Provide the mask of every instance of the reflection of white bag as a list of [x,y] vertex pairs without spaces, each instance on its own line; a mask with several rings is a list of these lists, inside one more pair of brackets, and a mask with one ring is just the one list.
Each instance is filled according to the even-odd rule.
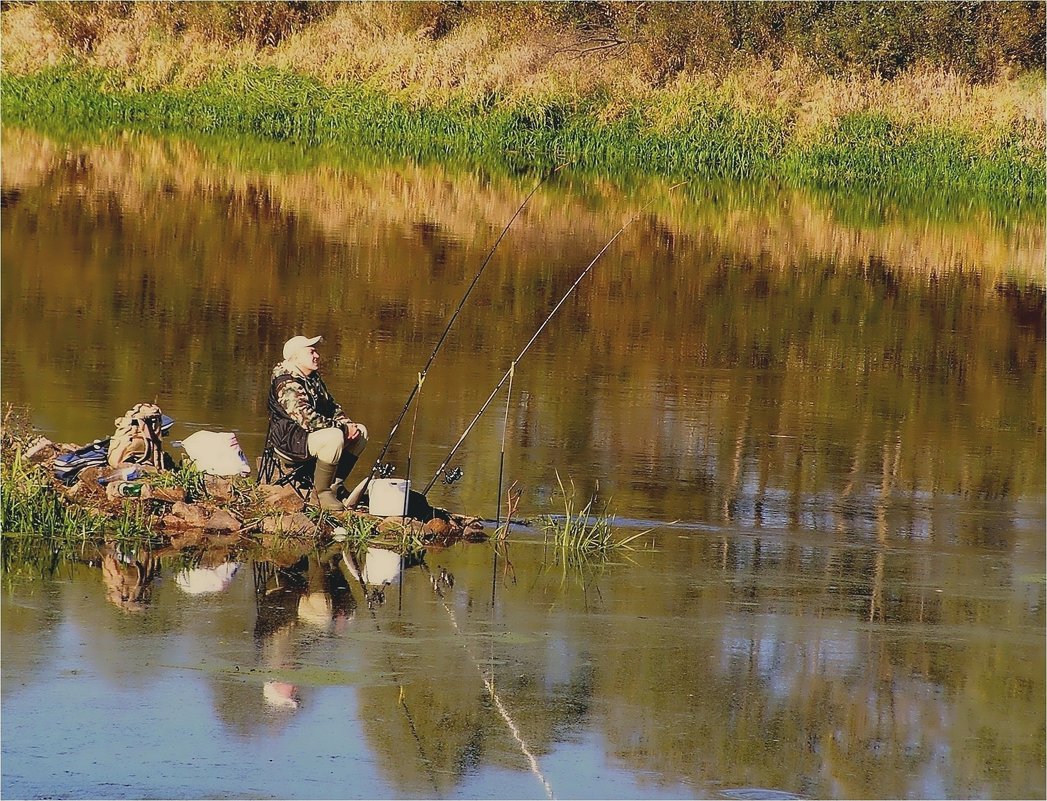
[[251,469],[234,433],[201,430],[194,433],[182,441],[182,446],[189,457],[202,472],[214,475],[223,476],[248,475]]
[[212,568],[201,568],[187,569],[176,575],[175,582],[186,594],[195,595],[222,592],[226,590],[240,566],[239,563],[231,562]]

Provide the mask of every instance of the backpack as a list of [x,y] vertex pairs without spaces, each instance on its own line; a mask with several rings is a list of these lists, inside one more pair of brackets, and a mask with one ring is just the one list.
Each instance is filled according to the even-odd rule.
[[162,442],[163,430],[163,416],[159,407],[153,404],[140,403],[136,405],[123,416],[115,420],[116,430],[109,442],[107,456],[109,465],[115,467],[123,463],[147,464],[160,469],[166,467]]

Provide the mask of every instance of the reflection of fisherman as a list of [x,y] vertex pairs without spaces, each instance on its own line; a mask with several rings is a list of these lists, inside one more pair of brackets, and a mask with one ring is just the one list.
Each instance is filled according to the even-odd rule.
[[[293,670],[297,665],[298,623],[307,623],[322,631],[338,630],[353,617],[355,605],[347,583],[337,568],[321,562],[317,555],[304,558],[292,568],[275,570],[258,591],[257,615],[254,634],[263,667],[275,672]],[[272,679],[263,684],[263,697],[269,705],[278,708],[297,709],[301,702],[298,685],[278,679]]]
[[107,589],[107,599],[115,605],[127,611],[139,612],[144,611],[150,600],[152,582],[156,574],[156,567],[153,557],[149,556],[142,561],[109,551],[102,557],[102,576]]
[[330,393],[318,372],[320,360],[315,347],[323,338],[295,336],[283,346],[284,360],[273,369],[268,405],[271,421],[273,441],[277,450],[296,461],[304,461],[311,457],[316,457],[314,483],[321,508],[331,511],[340,511],[343,507],[336,494],[338,489],[344,482],[367,442],[367,431],[364,426],[349,419]]
[[[297,601],[304,587],[301,575],[297,571],[277,569],[259,591],[254,636],[262,664],[270,670],[286,670],[294,667],[293,634]],[[263,685],[263,696],[269,705],[280,708],[296,709],[299,704],[298,687],[289,682],[270,680]]]

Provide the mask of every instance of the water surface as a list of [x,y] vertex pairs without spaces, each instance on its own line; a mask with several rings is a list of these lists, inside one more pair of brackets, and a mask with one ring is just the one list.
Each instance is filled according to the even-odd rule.
[[[472,545],[432,553],[398,577],[374,552],[360,557],[373,571],[348,570],[337,548],[284,567],[244,560],[234,573],[197,566],[190,575],[176,560],[108,556],[77,564],[64,563],[47,580],[9,579],[3,598],[4,793],[9,796],[136,797],[731,797],[727,792],[759,787],[811,797],[1030,797],[1043,793],[1043,587],[1036,561],[972,546],[936,554],[917,544],[890,548],[820,538],[712,532],[664,534],[657,552],[639,551],[621,563],[566,567],[532,541],[513,542],[493,573],[490,547]],[[114,591],[122,574],[151,577],[132,602]],[[369,608],[367,598],[385,578],[384,603]],[[453,575],[453,587],[431,583],[443,570]]]
[[[844,198],[753,186],[612,180],[564,171],[535,194],[493,258],[424,384],[412,446],[410,416],[388,454],[399,472],[426,483],[521,348],[585,266],[622,224],[635,218],[519,363],[507,408],[503,392],[453,461],[463,480],[434,486],[429,501],[461,512],[494,516],[504,424],[506,485],[514,483],[525,519],[563,510],[557,473],[583,503],[594,492],[627,533],[652,527],[629,558],[580,566],[543,551],[536,529],[518,530],[492,590],[492,545],[434,551],[386,589],[385,604],[368,609],[366,591],[333,553],[278,567],[259,554],[228,553],[240,568],[199,578],[214,592],[196,592],[181,570],[201,555],[88,554],[44,568],[4,538],[3,791],[7,796],[144,797],[814,797],[1043,797],[1044,787],[1044,229],[1039,216],[977,208],[915,209],[884,198]],[[176,418],[175,439],[202,428],[236,432],[250,458],[261,452],[268,373],[291,334],[324,334],[325,379],[352,416],[368,424],[378,449],[454,308],[498,233],[539,178],[275,145],[115,136],[75,141],[5,128],[0,258],[3,401],[25,405],[48,437],[77,444],[110,433],[114,418],[144,399]],[[457,579],[438,596],[429,578],[443,566]]]

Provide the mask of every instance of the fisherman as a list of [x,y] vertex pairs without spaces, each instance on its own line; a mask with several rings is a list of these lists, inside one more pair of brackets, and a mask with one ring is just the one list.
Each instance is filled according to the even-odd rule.
[[345,481],[367,443],[368,433],[364,426],[349,419],[331,395],[319,373],[320,358],[315,346],[322,341],[322,336],[308,337],[297,335],[287,341],[283,348],[283,361],[274,367],[268,402],[272,442],[278,451],[295,461],[305,461],[312,457],[316,459],[313,481],[321,508],[330,511],[343,511],[343,504],[338,498],[338,490],[343,487],[348,491]]

